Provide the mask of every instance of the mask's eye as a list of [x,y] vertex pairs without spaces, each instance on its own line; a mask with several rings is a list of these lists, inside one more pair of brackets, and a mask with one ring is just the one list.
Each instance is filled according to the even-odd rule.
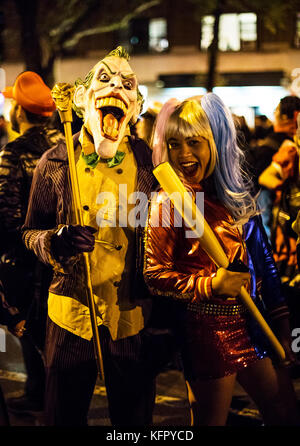
[[106,73],[104,72],[100,74],[99,79],[102,82],[108,82],[110,79],[109,75]]
[[125,80],[123,83],[124,88],[128,90],[131,90],[134,86],[134,84],[132,80]]

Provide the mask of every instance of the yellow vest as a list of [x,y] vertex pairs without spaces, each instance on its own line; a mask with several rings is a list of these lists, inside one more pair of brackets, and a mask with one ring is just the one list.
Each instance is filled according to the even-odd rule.
[[[136,161],[126,135],[118,149],[126,154],[122,163],[110,169],[105,162],[100,161],[94,169],[88,167],[81,155],[76,164],[83,214],[84,224],[97,228],[95,248],[89,256],[90,260],[91,274],[98,324],[103,324],[109,328],[113,340],[119,339],[137,334],[144,326],[144,320],[141,306],[133,303],[130,295],[131,265],[135,252],[134,247],[135,229],[129,226],[119,227],[119,214],[115,215],[115,210],[119,208],[119,189],[123,192],[121,199],[124,211],[129,213],[133,205],[127,205],[127,197],[136,190],[137,178],[137,168]],[[88,340],[92,339],[92,331],[88,307],[84,303],[84,299],[76,299],[71,296],[63,296],[54,294],[50,292],[48,302],[48,315],[58,325],[78,336]],[[80,138],[83,147],[89,143],[83,129]],[[111,192],[115,198],[115,203],[109,203],[106,198],[106,192]],[[105,222],[113,222],[116,217],[116,227],[104,226]],[[127,187],[127,196],[123,196]]]

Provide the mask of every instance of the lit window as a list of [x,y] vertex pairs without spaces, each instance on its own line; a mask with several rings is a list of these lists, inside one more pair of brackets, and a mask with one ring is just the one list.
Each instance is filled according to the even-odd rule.
[[239,51],[240,49],[239,23],[237,18],[238,18],[237,14],[223,14],[220,18],[219,50],[224,51]]
[[299,11],[296,15],[296,22],[295,39],[295,46],[296,48],[300,48],[300,15]]
[[[242,49],[255,49],[257,37],[257,31],[256,14],[252,13],[243,13],[241,14],[222,14],[220,18],[219,29],[219,50],[224,51],[238,51]],[[213,38],[213,34],[214,16],[205,16],[202,20],[202,26],[201,49],[207,49],[211,43]]]
[[201,49],[207,49],[211,43],[213,38],[213,31],[214,17],[212,16],[204,16],[202,20],[202,25],[201,32],[202,30],[201,43]]
[[243,13],[238,15],[239,21],[240,31],[240,35],[241,49],[256,49],[257,33],[257,19],[256,14],[252,13]]
[[157,18],[153,19],[150,19],[149,24],[149,50],[156,52],[163,52],[167,50],[169,46],[169,43],[167,37],[167,21],[163,18]]

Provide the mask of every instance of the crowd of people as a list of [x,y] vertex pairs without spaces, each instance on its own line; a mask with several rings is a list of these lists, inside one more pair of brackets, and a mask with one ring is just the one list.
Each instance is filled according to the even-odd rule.
[[[6,408],[19,414],[43,410],[47,426],[85,426],[98,372],[96,361],[83,253],[89,253],[90,276],[101,349],[110,420],[116,426],[150,426],[153,422],[156,376],[179,357],[186,382],[192,425],[225,425],[236,380],[240,383],[255,402],[266,425],[300,425],[300,420],[291,372],[299,362],[291,347],[291,325],[298,322],[297,305],[300,289],[300,276],[297,261],[297,239],[300,227],[300,185],[299,181],[300,99],[294,95],[283,98],[274,112],[274,122],[263,116],[257,117],[255,129],[249,129],[243,117],[234,116],[218,96],[210,93],[180,101],[172,99],[163,104],[157,103],[141,116],[143,99],[126,51],[119,46],[97,63],[85,77],[76,81],[73,99],[73,142],[83,225],[76,218],[67,152],[68,141],[61,127],[50,89],[36,73],[25,71],[2,94],[11,101],[10,123],[20,136],[4,144],[0,153],[0,321],[20,340],[27,375],[24,396],[5,400],[0,392],[3,425],[9,423]],[[153,167],[168,161],[192,195],[204,191],[204,215],[230,261],[230,268],[218,268],[202,247],[198,239],[185,237],[185,227],[177,226],[175,209],[153,175]],[[243,285],[277,336],[285,352],[285,362],[279,361],[265,335],[238,298]],[[150,203],[148,214],[140,206],[134,222],[127,217],[136,211],[128,197],[142,192]],[[163,210],[167,203],[170,210],[168,223]],[[101,200],[102,195],[109,194],[110,200]]]

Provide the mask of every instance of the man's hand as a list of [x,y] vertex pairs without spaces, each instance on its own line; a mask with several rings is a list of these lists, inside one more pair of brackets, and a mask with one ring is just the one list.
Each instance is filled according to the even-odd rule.
[[98,231],[94,228],[89,226],[71,225],[64,225],[58,232],[52,236],[51,241],[51,248],[53,256],[57,259],[60,257],[71,257],[83,252],[89,252],[93,251],[94,247],[95,241],[94,233]]
[[239,294],[242,286],[246,285],[250,278],[250,273],[231,272],[221,267],[218,270],[215,277],[212,280],[212,289],[214,295],[222,296],[235,297]]

